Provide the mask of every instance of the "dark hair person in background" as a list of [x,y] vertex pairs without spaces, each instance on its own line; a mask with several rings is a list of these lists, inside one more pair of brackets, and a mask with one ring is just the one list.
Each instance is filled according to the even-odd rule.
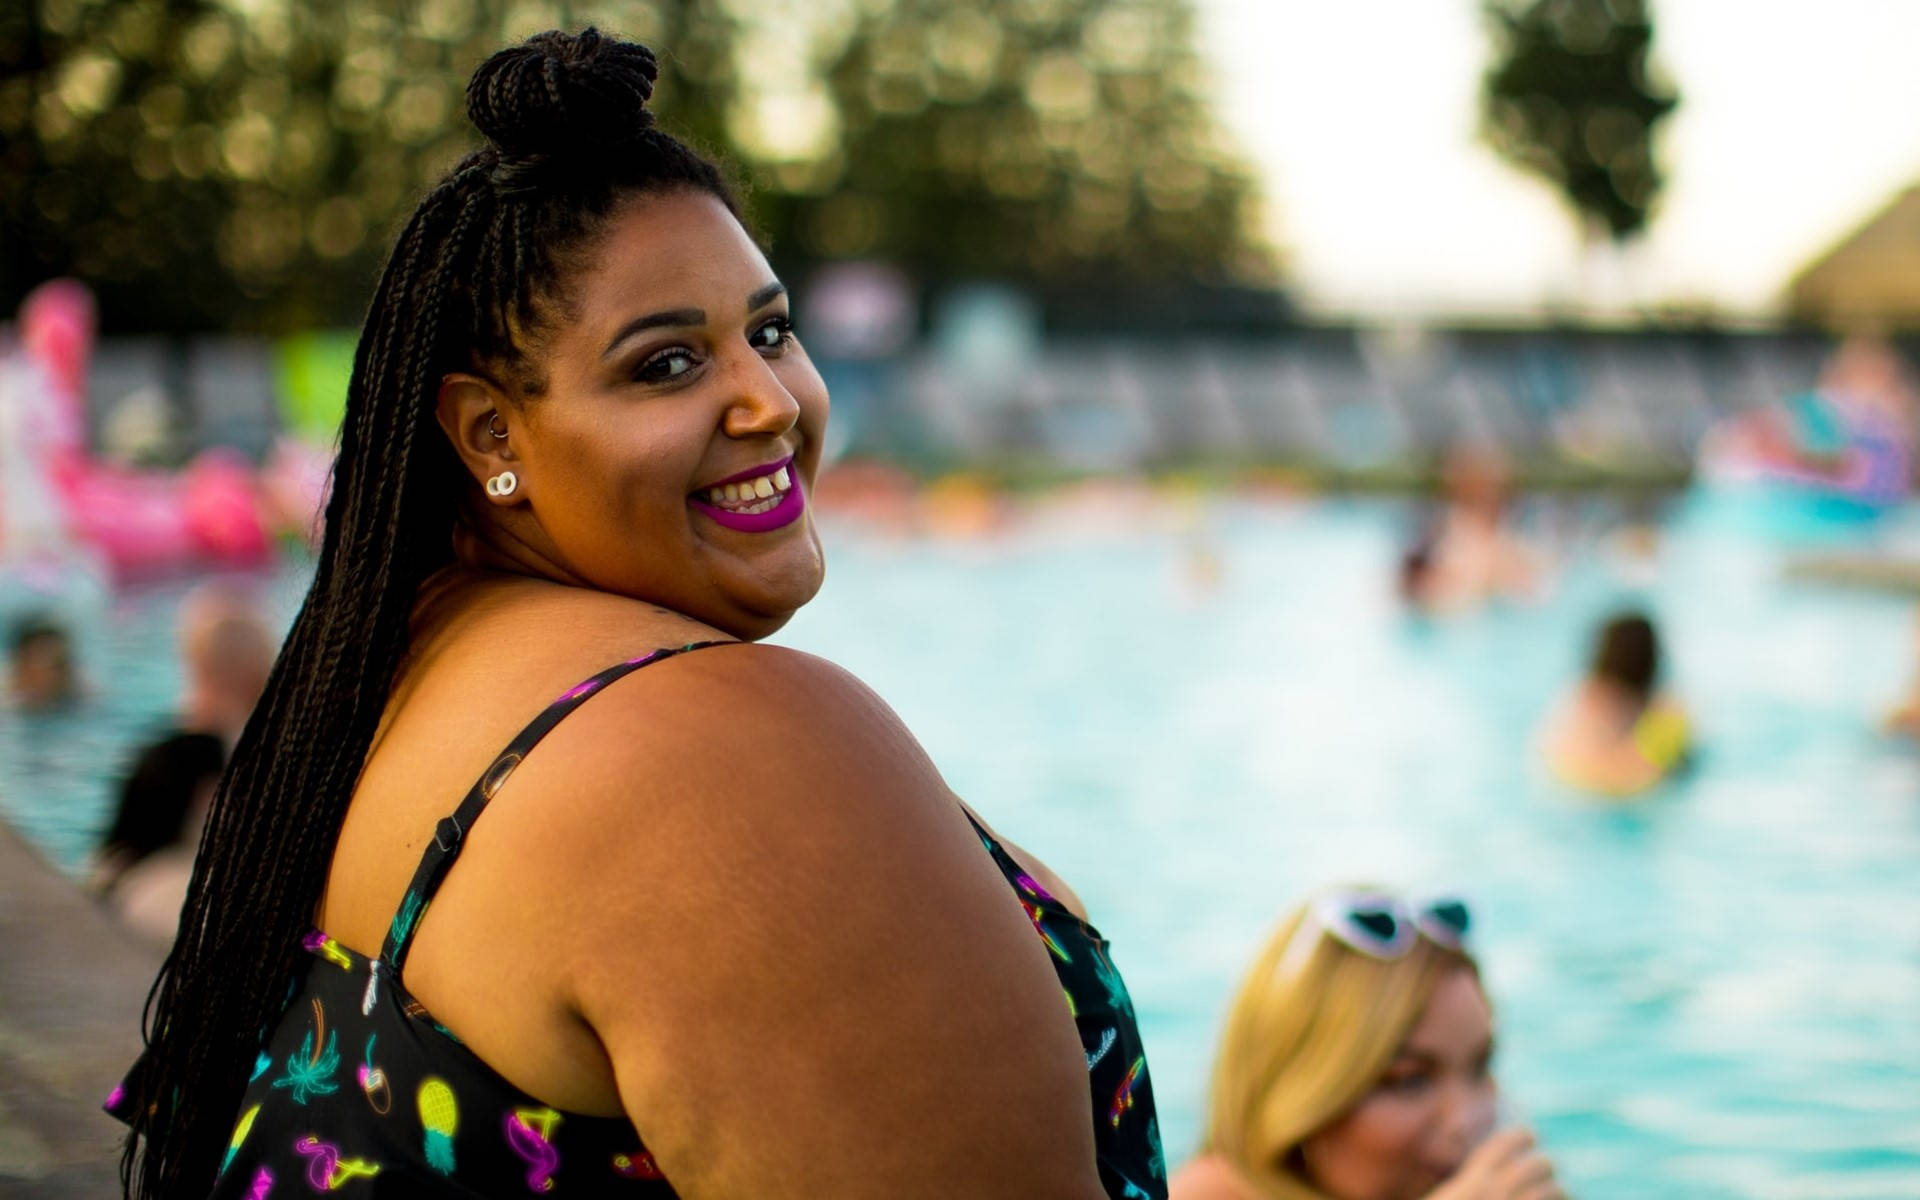
[[8,702],[23,712],[50,712],[66,707],[79,700],[80,692],[70,636],[62,625],[47,617],[32,614],[18,620],[8,634]]
[[130,1190],[138,1196],[254,1196],[297,1182],[411,1197],[561,1194],[765,1198],[1165,1196],[1153,1100],[1132,1007],[1102,943],[1064,884],[965,810],[893,712],[849,675],[809,655],[751,643],[780,628],[823,582],[823,561],[807,498],[819,467],[828,397],[790,325],[787,300],[713,166],[651,124],[654,55],[591,31],[543,34],[482,64],[468,87],[468,112],[488,141],[429,192],[399,235],[361,332],[316,578],[215,799],[180,930],[150,1011],[148,1052],[108,1106],[134,1122]]
[[1607,620],[1599,630],[1587,673],[1551,719],[1543,741],[1546,758],[1555,775],[1573,787],[1605,795],[1624,796],[1647,790],[1684,764],[1690,751],[1691,733],[1687,716],[1675,702],[1657,693],[1662,661],[1659,637],[1650,619],[1640,612],[1623,612]]
[[180,606],[177,637],[185,684],[173,727],[138,751],[122,780],[115,815],[97,850],[90,883],[123,922],[142,934],[167,942],[174,938],[206,812],[230,749],[235,745],[267,680],[276,648],[275,640],[246,596],[224,585],[208,584],[191,591]]

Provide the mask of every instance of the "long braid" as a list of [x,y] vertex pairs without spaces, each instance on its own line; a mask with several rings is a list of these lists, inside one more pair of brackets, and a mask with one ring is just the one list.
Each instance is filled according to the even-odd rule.
[[451,537],[461,496],[475,488],[434,422],[435,392],[448,371],[520,367],[570,264],[622,197],[674,189],[703,190],[735,208],[719,170],[680,142],[648,126],[654,59],[649,50],[587,32],[544,34],[489,59],[469,83],[468,113],[490,140],[430,191],[402,229],[377,284],[358,344],[315,577],[211,805],[175,945],[150,993],[143,1028],[149,1050],[129,1080],[133,1130],[121,1165],[127,1197],[203,1195],[210,1187],[255,1054],[285,1002],[360,772],[407,651],[411,614],[422,582],[452,558]]
[[[301,926],[311,918],[344,810],[404,641],[404,620],[393,621],[393,597],[381,594],[392,576],[391,555],[408,547],[394,537],[382,547],[377,532],[401,528],[397,513],[382,513],[402,491],[385,478],[367,479],[350,444],[398,433],[400,455],[373,458],[375,469],[409,476],[416,421],[402,416],[404,400],[417,399],[429,351],[418,344],[436,327],[422,323],[407,335],[395,330],[407,308],[396,293],[412,292],[429,247],[443,254],[451,237],[436,228],[442,205],[424,206],[402,240],[363,345],[368,351],[355,380],[356,417],[345,430],[335,493],[314,586],[264,692],[260,710],[245,730],[211,809],[177,944],[158,985],[146,1036],[159,1048],[173,1045],[170,1011],[196,1013],[181,1039],[182,1058],[205,1065],[176,1096],[149,1089],[142,1100],[170,1108],[166,1121],[191,1130],[203,1125],[203,1100],[231,1107],[229,1095],[245,1082],[245,1061],[217,1053],[234,1041],[233,1018],[248,1035],[257,1030],[293,969]],[[191,1158],[154,1152],[201,1139],[154,1138],[140,1170],[147,1194],[171,1194],[177,1185],[209,1176],[210,1148]],[[266,731],[309,729],[329,706],[344,736],[315,738],[305,754],[267,753]],[[202,961],[249,962],[258,966],[231,978],[191,969]],[[244,798],[276,796],[295,809],[277,814]],[[400,377],[390,369],[395,350],[415,369]],[[368,386],[379,379],[401,382],[400,388]],[[339,569],[342,561],[374,567]]]

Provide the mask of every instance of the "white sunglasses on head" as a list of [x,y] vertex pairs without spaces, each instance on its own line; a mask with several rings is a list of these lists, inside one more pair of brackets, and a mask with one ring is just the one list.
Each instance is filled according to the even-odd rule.
[[1395,960],[1406,955],[1421,936],[1448,950],[1465,951],[1472,920],[1467,903],[1455,896],[1439,896],[1412,902],[1389,893],[1373,891],[1338,891],[1315,896],[1282,959],[1282,970],[1290,969],[1313,948],[1321,934],[1330,935],[1353,951],[1383,961]]

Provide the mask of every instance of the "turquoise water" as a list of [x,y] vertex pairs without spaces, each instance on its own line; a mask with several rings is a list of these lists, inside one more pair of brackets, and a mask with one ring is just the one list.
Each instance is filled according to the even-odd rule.
[[[1212,1033],[1241,967],[1285,907],[1311,886],[1349,878],[1461,890],[1474,899],[1501,1038],[1499,1070],[1512,1106],[1537,1128],[1574,1194],[1586,1197],[1911,1197],[1920,1194],[1920,755],[1872,733],[1874,714],[1906,685],[1915,657],[1912,606],[1889,598],[1782,583],[1779,548],[1710,510],[1683,511],[1668,529],[1655,575],[1590,548],[1567,558],[1556,589],[1539,604],[1426,627],[1401,616],[1385,583],[1405,517],[1378,503],[1280,506],[1220,502],[1211,516],[1223,577],[1211,593],[1187,579],[1188,538],[1173,526],[1121,534],[1044,521],[989,543],[898,541],[831,527],[829,586],[778,639],[844,663],[899,709],[963,797],[1074,883],[1110,939],[1142,1013],[1170,1157],[1182,1159],[1197,1136]],[[1650,605],[1669,639],[1673,682],[1695,711],[1706,749],[1693,775],[1631,809],[1592,805],[1552,785],[1526,751],[1540,713],[1574,671],[1591,622],[1625,598]],[[103,617],[94,648],[99,693],[87,718],[57,726],[0,716],[0,804],[29,835],[72,864],[101,818],[105,780],[132,734],[162,714],[174,682],[165,591],[126,600]],[[290,573],[275,600],[290,614],[299,580]]]

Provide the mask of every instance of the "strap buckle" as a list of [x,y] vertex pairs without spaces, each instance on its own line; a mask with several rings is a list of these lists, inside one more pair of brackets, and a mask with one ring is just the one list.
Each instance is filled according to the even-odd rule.
[[437,847],[444,853],[450,853],[458,847],[464,835],[464,831],[458,822],[451,815],[438,821],[435,829],[434,840]]

